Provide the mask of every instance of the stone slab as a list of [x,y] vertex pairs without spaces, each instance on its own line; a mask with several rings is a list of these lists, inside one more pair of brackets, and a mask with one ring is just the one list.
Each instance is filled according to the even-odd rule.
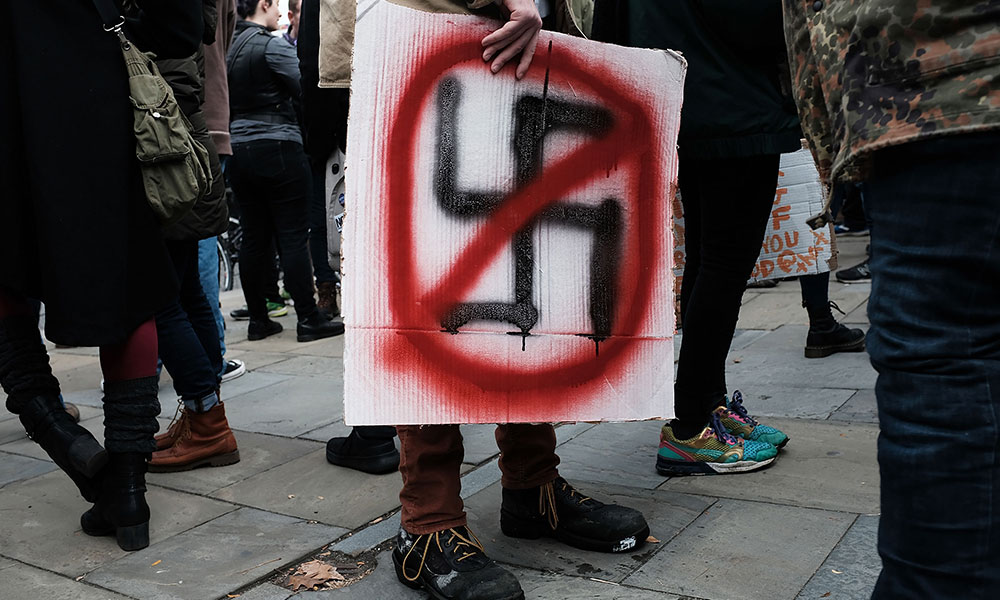
[[802,355],[808,328],[803,325],[784,325],[755,341],[739,354],[740,363],[734,363],[732,355],[727,363],[727,378],[731,385],[750,391],[749,382],[764,382],[772,386],[857,389],[874,389],[876,373],[870,364],[867,353],[840,353],[821,359],[807,359]]
[[649,523],[651,535],[661,540],[660,544],[648,544],[635,553],[609,554],[577,550],[551,539],[530,541],[508,538],[500,532],[499,523],[501,489],[498,483],[465,500],[465,505],[471,528],[485,545],[489,555],[500,562],[548,571],[565,575],[593,577],[619,583],[659,551],[675,536],[697,518],[713,503],[713,499],[697,496],[623,487],[615,484],[605,485],[587,483],[576,486],[580,492],[604,502],[620,504],[640,511]]
[[269,583],[265,583],[238,594],[239,600],[288,600],[294,593],[282,587]]
[[[768,330],[740,329],[736,329],[730,348],[730,353],[741,351],[761,337],[768,334]],[[679,353],[679,347],[675,350],[675,355]]]
[[13,418],[0,421],[0,445],[25,439],[27,436],[24,427],[17,418]]
[[0,570],[3,570],[14,565],[20,563],[15,563],[15,562],[0,556]]
[[241,360],[246,364],[248,371],[253,371],[289,359],[288,353],[281,353],[253,350],[233,349],[231,350],[227,348],[225,359],[237,359]]
[[819,567],[853,522],[854,515],[795,507],[733,500],[720,500],[623,583],[642,588],[709,599],[754,598],[773,600],[793,599]]
[[302,439],[312,440],[325,443],[330,439],[334,437],[345,437],[349,435],[353,428],[346,425],[342,419],[315,429],[297,436]]
[[314,356],[321,356],[337,358],[342,358],[344,354],[344,336],[338,336],[300,345],[288,351],[293,354],[306,354]]
[[33,478],[58,469],[54,463],[37,459],[4,452],[0,452],[0,489],[12,483]]
[[[64,401],[74,403],[79,407],[86,406],[99,409],[102,409],[103,403],[103,393],[99,388],[100,378],[96,382],[92,382],[89,387],[73,391],[63,390],[63,395]],[[163,389],[161,382],[161,390]]]
[[675,595],[625,586],[612,582],[599,581],[598,578],[573,577],[549,572],[543,572],[521,568],[511,569],[518,578],[527,598],[550,600],[684,600]]
[[325,460],[325,448],[323,448],[213,493],[213,497],[283,514],[342,527],[353,530],[399,507],[398,494],[401,488],[401,476],[397,473],[375,476],[331,465]]
[[24,564],[16,564],[5,570],[0,578],[0,598],[7,600],[25,600],[31,598],[50,600],[128,600],[125,596],[82,582],[78,582],[62,576]]
[[[870,324],[867,312],[868,302],[866,301],[850,312],[842,320],[844,323],[867,328]],[[869,289],[864,291],[870,294],[870,283],[868,283]],[[861,287],[860,284],[854,287]]]
[[343,415],[343,386],[341,380],[331,378],[279,375],[256,371],[232,382],[236,384],[250,376],[278,378],[274,384],[247,393],[226,397],[227,417],[231,427],[239,430],[294,437],[341,419]]
[[[0,450],[49,462],[52,460],[42,448],[27,437],[23,437],[15,441],[0,446]],[[80,420],[80,425],[92,433],[97,440],[103,444],[104,436],[104,421],[102,413],[98,411],[98,415],[85,420]],[[162,417],[157,419],[161,431],[165,431],[171,421]],[[83,408],[80,413],[83,414]]]
[[147,475],[147,482],[169,488],[205,495],[247,479],[317,450],[321,445],[315,442],[237,431],[235,435],[240,453],[240,462],[233,465],[216,468],[203,468],[177,473],[151,473]]
[[[737,327],[741,329],[775,329],[783,325],[809,325],[807,310],[801,307],[800,285],[796,282],[787,282],[776,288],[765,290],[751,299],[744,298]],[[830,298],[846,313],[850,313],[867,300],[868,291],[855,288],[840,287],[830,289]]]
[[[256,371],[252,371],[240,377],[227,382],[222,389],[222,400],[228,403],[242,396],[256,392],[266,393],[267,389],[280,383],[290,380],[291,376]],[[176,404],[178,397],[172,386],[164,385],[161,380],[160,394],[161,410],[161,416],[170,416],[166,412]],[[231,419],[228,410],[227,417]]]
[[78,391],[91,390],[98,390],[102,376],[102,371],[98,362],[69,369],[63,369],[55,372],[60,384],[61,391],[64,395]]
[[825,419],[842,406],[855,394],[855,390],[821,388],[776,386],[763,383],[745,382],[749,385],[746,390],[742,391],[745,405],[752,415],[764,417],[782,417],[804,419]]
[[879,517],[862,515],[855,522],[827,559],[798,596],[798,600],[870,600],[881,569],[881,561],[876,548]]
[[692,494],[770,502],[780,504],[856,513],[877,513],[879,509],[879,476],[876,454],[878,428],[867,424],[850,424],[796,420],[770,419],[766,422],[786,432],[791,440],[770,468],[755,472],[722,476],[678,477],[672,479],[661,488]]
[[343,534],[344,530],[317,524],[310,524],[294,518],[246,508],[242,508],[147,548],[130,554],[87,575],[86,580],[133,597],[148,600],[160,600],[217,598],[260,579],[270,573],[297,562],[329,541]]
[[605,423],[586,431],[560,447],[558,453],[561,460],[559,467],[560,473],[571,482],[598,482],[653,489],[667,480],[655,472],[655,455],[659,440],[659,432],[663,422],[647,421],[632,423]]
[[[119,549],[113,537],[89,537],[81,531],[78,517],[91,506],[80,497],[77,489],[60,470],[24,482],[8,485],[0,495],[0,537],[3,541],[2,554],[74,578],[129,554]],[[147,495],[151,510],[151,542],[155,544],[233,510],[234,506],[220,501],[151,486]]]
[[96,367],[99,371],[100,367],[99,357],[90,355],[69,354],[60,352],[49,352],[49,363],[53,371],[57,376],[62,372],[84,367]]
[[878,423],[878,414],[876,398],[874,390],[858,390],[849,400],[830,415],[829,419],[832,420],[859,423]]
[[344,374],[343,359],[320,356],[303,356],[286,354],[289,359],[259,367],[258,370],[266,372],[296,376],[300,375],[328,377],[343,381]]

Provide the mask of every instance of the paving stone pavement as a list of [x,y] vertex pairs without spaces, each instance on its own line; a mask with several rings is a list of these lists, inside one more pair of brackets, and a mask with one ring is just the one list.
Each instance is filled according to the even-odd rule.
[[[873,391],[875,375],[864,352],[808,361],[802,355],[806,326],[796,281],[765,290],[749,290],[728,363],[729,386],[741,389],[751,411],[788,432],[792,440],[773,467],[758,473],[720,477],[665,478],[653,469],[660,423],[565,424],[557,428],[562,474],[585,493],[642,510],[657,541],[631,554],[607,555],[578,551],[549,540],[508,540],[499,530],[500,485],[493,425],[465,426],[464,495],[470,522],[491,555],[518,575],[527,598],[617,600],[760,600],[863,599],[869,596],[880,567],[875,548],[878,521],[877,418]],[[373,477],[326,464],[324,441],[350,431],[343,421],[343,338],[304,344],[295,341],[294,316],[281,318],[285,332],[261,342],[246,341],[246,324],[227,320],[229,356],[246,361],[250,373],[223,386],[225,406],[240,445],[242,462],[229,467],[148,476],[153,515],[151,547],[131,554],[120,551],[112,538],[90,538],[80,531],[78,518],[88,505],[7,412],[0,415],[0,600],[80,598],[84,600],[241,598],[246,600],[331,599],[421,599],[427,596],[398,584],[388,551],[378,555],[376,571],[353,585],[336,590],[294,593],[276,584],[277,573],[328,548],[358,554],[392,537],[398,524],[399,474]],[[80,405],[85,427],[103,434],[99,363],[93,348],[50,349],[67,400]],[[831,296],[847,314],[843,321],[866,329],[867,284],[843,285],[832,282]],[[167,373],[161,381],[161,428],[172,418],[176,399]],[[850,266],[862,259],[864,239],[841,243],[841,265]],[[224,313],[243,304],[239,291],[223,294]]]

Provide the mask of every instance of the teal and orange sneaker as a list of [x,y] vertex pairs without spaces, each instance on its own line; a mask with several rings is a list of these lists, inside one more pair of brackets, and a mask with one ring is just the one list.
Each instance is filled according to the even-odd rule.
[[658,452],[656,468],[658,473],[666,476],[739,473],[752,471],[766,467],[776,459],[778,449],[769,443],[743,439],[730,434],[720,421],[719,412],[712,412],[709,424],[698,436],[684,440],[676,439],[669,422],[661,428],[661,442]]
[[716,409],[721,422],[728,432],[746,440],[765,442],[773,445],[779,449],[783,448],[789,440],[788,436],[778,429],[760,423],[748,413],[743,404],[743,397],[739,390],[733,392],[732,397],[726,397],[725,405]]

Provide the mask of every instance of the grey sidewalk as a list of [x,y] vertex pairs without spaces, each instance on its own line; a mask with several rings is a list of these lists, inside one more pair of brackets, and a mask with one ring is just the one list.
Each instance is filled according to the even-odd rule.
[[[659,423],[567,424],[558,427],[562,474],[589,495],[642,509],[658,541],[631,555],[604,555],[577,551],[546,540],[532,542],[508,540],[498,531],[499,475],[492,426],[467,426],[463,489],[471,525],[492,556],[516,571],[529,599],[733,600],[867,599],[880,567],[875,548],[878,515],[877,422],[873,389],[876,376],[864,353],[809,360],[802,357],[807,321],[796,282],[784,282],[775,289],[748,291],[728,365],[730,387],[742,389],[750,410],[790,434],[791,442],[773,467],[762,472],[729,476],[667,479],[656,474],[654,465]],[[343,338],[304,344],[295,342],[293,317],[284,317],[285,333],[261,342],[246,342],[245,324],[228,322],[229,357],[244,359],[252,372],[223,386],[229,421],[237,432],[242,462],[229,467],[148,476],[153,517],[151,547],[131,554],[120,551],[112,538],[90,538],[80,531],[78,515],[88,508],[70,482],[25,435],[14,415],[0,413],[0,597],[4,599],[207,599],[286,600],[294,593],[275,584],[276,575],[326,549],[359,555],[392,537],[398,524],[399,475],[370,476],[326,464],[323,442],[348,431],[342,420]],[[52,361],[68,401],[79,404],[84,425],[103,436],[99,363],[94,349],[52,349]],[[397,583],[388,553],[381,553],[374,573],[343,589],[293,594],[302,599],[363,598],[367,600],[425,598]],[[831,284],[831,296],[848,315],[844,321],[866,327],[865,307],[870,286]],[[863,254],[865,240],[841,240],[841,266],[852,266]],[[175,396],[165,376],[161,390],[163,426],[173,414]],[[225,312],[243,304],[238,291],[224,296]]]

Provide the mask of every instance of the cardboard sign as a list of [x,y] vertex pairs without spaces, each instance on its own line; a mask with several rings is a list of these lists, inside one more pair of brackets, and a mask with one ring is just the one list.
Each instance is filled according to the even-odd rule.
[[348,146],[344,263],[346,421],[350,424],[407,424],[629,420],[669,417],[672,413],[673,325],[669,204],[676,178],[676,150],[685,62],[670,52],[620,48],[543,31],[529,74],[517,82],[512,64],[494,76],[482,58],[481,39],[499,24],[479,17],[421,13],[382,2],[358,11]]
[[805,221],[822,212],[825,201],[824,188],[810,151],[803,149],[796,152],[782,155],[780,161],[777,188],[771,215],[762,244],[762,250],[749,281],[756,281],[827,272],[836,267],[834,241],[832,224],[814,231]]

